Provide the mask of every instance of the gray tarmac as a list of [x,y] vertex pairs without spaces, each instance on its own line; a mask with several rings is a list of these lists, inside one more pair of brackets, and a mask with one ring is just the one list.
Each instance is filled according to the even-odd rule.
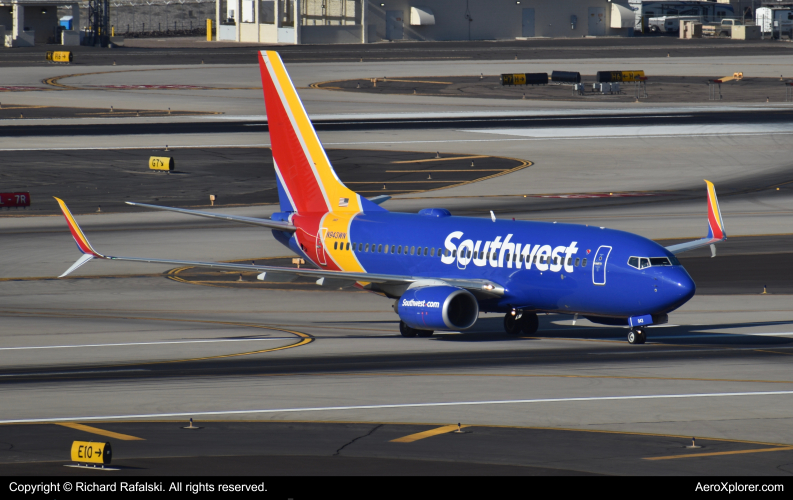
[[[326,147],[349,150],[498,156],[533,162],[531,166],[503,176],[429,192],[397,195],[384,206],[409,212],[428,206],[444,206],[459,214],[585,223],[633,231],[666,244],[705,235],[704,177],[716,183],[729,240],[714,260],[704,251],[687,256],[686,267],[709,285],[670,317],[670,324],[648,330],[648,344],[633,347],[625,341],[626,331],[560,315],[541,316],[540,332],[530,339],[504,335],[499,315],[483,315],[473,330],[418,339],[402,338],[389,300],[364,292],[303,286],[270,288],[240,282],[238,273],[174,276],[169,267],[93,261],[69,279],[54,279],[79,256],[60,216],[0,217],[0,392],[0,442],[11,444],[0,455],[3,469],[22,474],[61,471],[72,438],[111,440],[126,474],[198,473],[211,462],[197,457],[232,455],[241,472],[247,456],[250,464],[279,464],[278,473],[327,472],[417,473],[419,460],[437,475],[476,470],[494,474],[781,474],[790,472],[793,323],[790,288],[790,124],[784,121],[743,123],[740,116],[707,124],[617,126],[606,119],[598,126],[321,131]],[[135,107],[145,100],[154,109],[224,112],[227,120],[262,115],[261,100],[255,66],[208,66],[64,78],[71,88],[3,93],[3,104],[68,102],[71,107]],[[262,259],[288,256],[268,231],[157,212],[81,213],[76,217],[97,249],[107,254],[202,260]],[[424,96],[382,96],[300,89],[311,113],[466,113],[516,110],[564,119],[564,113],[622,109],[620,104],[530,103]],[[0,139],[2,154],[85,148],[100,165],[119,148],[197,148],[266,147],[270,139],[263,133],[180,134],[178,120],[208,120],[200,117],[140,118],[174,126],[171,134],[66,137],[47,135]],[[406,63],[390,62],[359,65],[360,73],[332,64],[288,65],[298,84],[380,74],[387,66],[411,75],[476,74],[475,66],[489,65],[491,73],[515,67],[513,61]],[[750,63],[757,76],[774,76],[790,57],[783,56],[654,58],[640,63],[665,74],[714,74]],[[50,86],[40,81],[67,73],[51,66],[3,69],[0,85]],[[78,86],[185,83],[188,74],[196,84],[229,90],[86,91]],[[460,422],[469,426],[466,434],[443,433],[402,444],[390,440]],[[267,217],[276,205],[220,207],[230,213]],[[639,104],[645,116],[696,109],[691,103],[663,107]],[[731,108],[782,111],[782,102]],[[254,453],[250,444],[274,439],[281,445]],[[581,69],[610,66],[614,60],[579,61]],[[66,118],[38,123],[69,125],[95,119]],[[182,459],[163,458],[167,447],[179,449]],[[191,416],[203,430],[180,430]],[[760,280],[769,278],[769,293],[761,295]],[[687,450],[692,436],[705,448]],[[105,431],[146,439],[128,441]],[[56,424],[75,422],[89,427],[77,429]],[[250,190],[263,189],[249,176]]]

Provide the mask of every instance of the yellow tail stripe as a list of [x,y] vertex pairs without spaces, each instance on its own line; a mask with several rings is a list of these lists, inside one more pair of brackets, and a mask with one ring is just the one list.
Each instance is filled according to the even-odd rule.
[[708,188],[708,194],[709,202],[715,218],[719,226],[719,228],[723,230],[723,223],[722,221],[716,193],[714,184],[712,182],[705,180]]

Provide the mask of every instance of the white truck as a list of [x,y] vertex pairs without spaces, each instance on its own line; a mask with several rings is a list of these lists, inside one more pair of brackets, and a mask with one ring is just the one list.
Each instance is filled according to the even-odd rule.
[[789,9],[780,9],[764,7],[756,8],[755,17],[755,23],[760,26],[763,34],[767,34],[778,40],[782,36],[787,36],[793,39],[793,10]]
[[648,18],[648,29],[653,33],[679,33],[680,27],[680,23],[683,21],[700,21],[700,16],[663,16],[661,17],[654,17]]

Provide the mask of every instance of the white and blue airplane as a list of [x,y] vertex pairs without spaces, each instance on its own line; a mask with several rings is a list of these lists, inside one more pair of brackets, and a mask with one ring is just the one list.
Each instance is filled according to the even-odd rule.
[[415,214],[389,212],[378,204],[389,197],[367,199],[347,188],[335,173],[278,53],[262,50],[259,60],[281,211],[263,219],[133,203],[133,205],[255,225],[271,229],[277,240],[314,265],[314,269],[161,259],[107,256],[95,251],[62,200],[57,198],[82,257],[61,276],[65,276],[94,258],[259,272],[262,280],[288,281],[299,276],[315,278],[320,286],[348,284],[391,298],[400,321],[400,333],[406,337],[428,337],[435,331],[458,331],[473,327],[482,312],[505,313],[504,328],[508,334],[535,334],[538,329],[538,313],[577,314],[597,323],[629,326],[628,341],[633,344],[645,343],[647,326],[666,323],[669,313],[686,303],[695,293],[695,283],[674,255],[724,241],[726,237],[714,186],[707,180],[708,234],[702,239],[666,247],[640,236],[617,230],[572,224],[456,217],[443,208],[426,208]]

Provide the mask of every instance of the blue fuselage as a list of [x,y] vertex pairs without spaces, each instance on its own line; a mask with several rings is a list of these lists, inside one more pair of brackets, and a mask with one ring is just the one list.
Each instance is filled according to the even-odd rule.
[[[668,313],[688,301],[695,293],[695,283],[669,251],[649,239],[622,231],[582,225],[444,216],[383,212],[358,213],[350,222],[348,231],[328,233],[339,240],[327,239],[323,243],[328,250],[335,245],[352,254],[365,272],[372,273],[406,275],[431,279],[486,279],[503,286],[506,292],[498,299],[480,301],[481,311],[504,312],[513,308],[529,310],[565,312],[596,316],[621,317]],[[640,268],[629,265],[630,257],[647,258],[667,258],[670,265],[652,266]],[[294,238],[282,233],[277,238],[305,256]]]

